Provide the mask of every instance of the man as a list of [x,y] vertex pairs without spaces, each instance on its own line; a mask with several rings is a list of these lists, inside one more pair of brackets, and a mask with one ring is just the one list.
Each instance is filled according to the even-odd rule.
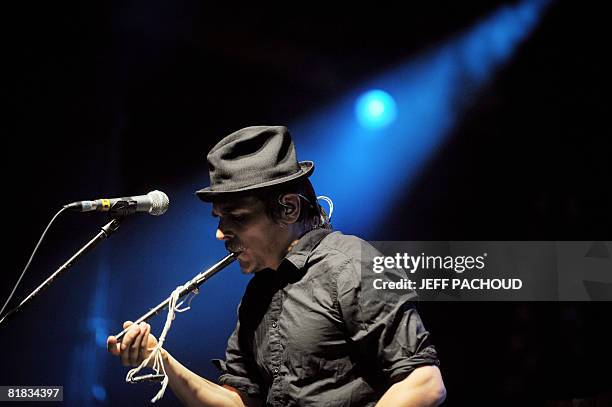
[[[224,241],[228,251],[239,252],[238,261],[243,272],[253,274],[241,302],[236,328],[228,341],[225,361],[213,361],[222,373],[218,385],[191,372],[164,350],[163,356],[170,386],[179,399],[189,406],[394,406],[436,406],[445,399],[445,391],[438,365],[437,355],[412,303],[414,292],[373,291],[371,285],[364,283],[371,272],[370,261],[378,253],[363,240],[332,231],[308,178],[315,168],[310,161],[298,162],[289,131],[284,127],[255,126],[242,129],[221,140],[207,155],[212,185],[196,192],[201,199],[213,203],[213,215],[220,220],[215,237]],[[136,366],[146,358],[156,343],[148,324],[143,323],[129,330],[120,345],[113,336],[108,338],[108,349],[127,366]],[[127,320],[123,328],[133,325]]]

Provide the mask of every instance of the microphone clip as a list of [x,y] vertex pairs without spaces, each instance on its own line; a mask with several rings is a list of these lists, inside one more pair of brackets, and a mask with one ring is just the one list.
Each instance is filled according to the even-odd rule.
[[124,200],[118,200],[111,205],[109,209],[109,214],[112,219],[118,219],[120,220],[127,216],[135,214],[137,211],[137,205],[138,205],[137,201],[129,199]]

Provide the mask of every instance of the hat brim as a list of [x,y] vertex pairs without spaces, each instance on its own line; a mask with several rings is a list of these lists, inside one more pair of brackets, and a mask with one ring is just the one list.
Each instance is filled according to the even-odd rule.
[[196,196],[205,202],[211,202],[216,199],[232,194],[245,192],[270,187],[297,180],[304,177],[309,177],[314,172],[314,162],[310,161],[299,161],[300,170],[292,175],[269,181],[240,188],[228,190],[212,190],[211,187],[206,187],[195,192]]

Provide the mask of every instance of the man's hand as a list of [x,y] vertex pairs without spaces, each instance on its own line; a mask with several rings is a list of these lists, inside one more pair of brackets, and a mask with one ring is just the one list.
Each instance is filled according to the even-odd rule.
[[[157,344],[157,340],[150,332],[151,328],[149,324],[142,322],[139,324],[134,324],[130,321],[125,321],[123,325],[123,329],[130,328],[119,344],[115,336],[109,336],[107,339],[107,350],[112,354],[120,357],[123,366],[130,366],[134,367],[140,365],[151,353],[154,348]],[[152,367],[154,361],[151,360],[148,367]]]
[[[222,387],[199,376],[182,365],[167,352],[163,351],[165,370],[169,380],[169,385],[179,400],[188,407],[202,406],[245,407],[240,394],[235,391]],[[123,323],[124,329],[130,328],[124,336],[122,341],[118,344],[116,336],[108,336],[107,341],[107,351],[113,355],[119,356],[124,366],[138,366],[149,356],[158,342],[156,338],[150,334],[151,327],[148,323],[133,324],[130,320]],[[151,368],[154,362],[152,359],[147,367]]]

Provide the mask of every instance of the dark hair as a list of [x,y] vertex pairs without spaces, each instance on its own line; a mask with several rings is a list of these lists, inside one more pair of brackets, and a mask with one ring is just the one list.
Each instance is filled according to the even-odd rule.
[[316,194],[312,185],[308,178],[304,178],[296,182],[282,184],[279,186],[264,189],[256,193],[254,196],[264,203],[267,215],[274,221],[279,221],[282,217],[286,206],[281,201],[281,197],[286,194],[297,194],[301,201],[300,212],[297,222],[302,223],[305,227],[314,229],[322,227],[327,228],[331,228],[325,212],[318,202]]

